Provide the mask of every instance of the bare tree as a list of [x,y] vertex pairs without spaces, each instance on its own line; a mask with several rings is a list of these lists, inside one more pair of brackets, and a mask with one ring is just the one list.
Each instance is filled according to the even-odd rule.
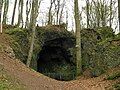
[[119,33],[120,31],[120,0],[118,0],[118,12],[119,24]]
[[2,33],[2,19],[1,21],[2,17],[2,12],[3,0],[1,0],[0,3],[0,33]]
[[[66,2],[66,0],[63,0],[61,7],[60,15],[59,20],[59,24],[61,24],[62,20],[63,12]],[[66,14],[67,14],[67,13],[66,12]]]
[[[66,9],[66,31],[68,28],[68,11]],[[73,26],[72,25],[72,27],[73,27]]]
[[23,28],[23,0],[19,0],[19,4],[18,9],[19,13],[18,14],[18,25],[19,27],[21,23]]
[[[98,0],[96,2],[94,0],[91,1],[93,2],[94,6],[92,6],[92,8],[95,8],[95,11],[94,14],[93,14],[92,19],[94,18],[94,20],[93,21],[96,21],[94,22],[94,27],[100,27],[100,9],[99,9],[100,8],[100,4]],[[96,17],[94,18],[94,17]],[[97,18],[95,19],[95,18]],[[92,20],[91,21],[92,22]],[[92,12],[93,13],[93,12]]]
[[34,47],[33,49],[34,46],[35,36],[36,23],[36,19],[38,16],[38,12],[41,0],[33,0],[32,3],[31,17],[31,23],[30,21],[31,25],[30,29],[32,29],[32,34],[31,41],[30,48],[28,56],[27,63],[26,62],[27,67],[30,67],[30,65],[32,57]]
[[90,11],[89,7],[90,5],[89,4],[89,0],[86,0],[86,8],[87,20],[87,28],[89,28],[89,9]]
[[112,27],[112,7],[113,3],[112,5],[113,1],[114,0],[110,0],[110,15],[109,26]]
[[4,7],[3,20],[3,24],[6,24],[7,16],[8,9],[9,5],[9,0],[4,0]]
[[11,24],[13,25],[14,23],[15,14],[16,10],[15,12],[17,4],[17,0],[15,0],[14,7],[13,11]]
[[[34,20],[34,16],[36,16],[36,18],[38,17],[39,11],[38,13],[40,5],[40,4],[42,0],[37,0],[37,2],[36,3],[33,1],[32,0],[32,5],[30,17],[29,29],[31,29],[33,26]],[[36,15],[35,14],[35,9],[37,13],[36,14]],[[36,5],[33,4],[34,2]]]
[[51,0],[50,3],[49,11],[48,16],[48,24],[52,24],[53,19],[52,16],[53,18],[52,13],[53,2],[54,4],[56,0]]
[[82,63],[81,54],[81,37],[80,30],[81,32],[80,25],[80,17],[79,13],[78,0],[74,0],[74,10],[75,16],[74,14],[75,21],[76,35],[76,74],[77,76],[81,74],[82,72],[82,64],[81,61]]
[[106,26],[107,25],[106,20],[106,18],[107,6],[105,3],[105,0],[102,1],[104,2],[100,2],[100,4],[101,8],[100,6],[101,11],[101,15],[100,15],[102,23],[102,26]]
[[57,16],[56,20],[56,24],[60,23],[59,22],[59,17],[60,5],[60,0],[57,0],[57,7],[56,18]]
[[26,19],[25,28],[28,28],[29,26],[29,16],[31,9],[31,3],[32,5],[31,0],[27,0],[26,3]]
[[[89,0],[87,0],[86,3],[86,8],[85,6],[86,10],[87,22],[87,28],[88,26],[88,22],[89,24],[90,29],[91,28],[100,27],[104,26],[102,27],[109,25],[111,28],[112,26],[113,20],[114,20],[116,15],[114,14],[116,14],[116,10],[114,9],[116,9],[115,5],[116,1],[110,0],[92,0],[89,2],[88,3]],[[107,3],[110,1],[110,4]]]

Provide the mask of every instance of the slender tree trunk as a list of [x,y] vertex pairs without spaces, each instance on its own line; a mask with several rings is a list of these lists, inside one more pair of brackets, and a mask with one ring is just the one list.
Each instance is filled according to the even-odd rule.
[[19,12],[18,17],[18,25],[19,27],[22,22],[22,28],[23,26],[23,0],[19,0],[19,4],[18,9]]
[[89,28],[89,14],[90,16],[89,11],[89,0],[86,1],[87,11],[86,9],[87,17],[87,28]]
[[61,24],[62,20],[63,11],[65,6],[65,0],[64,0],[62,4],[62,5],[60,13],[59,22],[59,26]]
[[48,18],[48,25],[51,25],[52,23],[52,14],[51,9],[52,11],[52,6],[55,0],[53,1],[51,0],[50,9],[49,7],[49,11],[48,15],[49,13]]
[[15,0],[14,7],[13,11],[11,24],[14,25],[14,24],[15,12],[17,4],[17,0]]
[[68,28],[68,11],[66,11],[66,31]]
[[0,33],[2,33],[2,19],[1,21],[2,17],[2,12],[3,0],[1,0],[0,3]]
[[100,7],[101,11],[101,15],[102,27],[106,26],[106,18],[105,20],[106,12],[106,8],[104,0],[103,1],[101,4],[101,9]]
[[74,16],[75,20],[76,34],[76,74],[77,76],[81,74],[82,72],[82,64],[81,61],[82,63],[81,54],[81,36],[80,31],[81,33],[80,26],[80,18],[78,4],[78,0],[74,0],[74,11],[75,15]]
[[[96,19],[95,21],[93,27],[100,27],[100,17],[102,17],[100,16],[100,9],[99,8],[100,8],[100,4],[98,0],[97,1],[96,0],[92,0],[93,3],[95,7],[95,10],[96,12],[95,13],[96,16],[93,16],[93,17],[96,17]],[[96,2],[95,2],[96,1]],[[93,21],[92,22],[93,22]]]
[[25,28],[28,28],[29,26],[29,16],[31,9],[31,0],[30,1],[28,0],[26,2],[26,19]]
[[4,9],[3,20],[3,24],[6,24],[7,19],[7,15],[9,4],[9,0],[5,0],[4,3]]
[[119,34],[120,32],[120,0],[118,0],[118,12],[119,24]]
[[21,0],[21,19],[22,27],[23,29],[23,23],[24,25],[23,18],[23,10],[24,0]]
[[32,26],[29,28],[32,29],[32,35],[30,48],[28,56],[27,63],[26,62],[27,67],[30,67],[30,63],[31,63],[33,51],[34,47],[33,49],[34,46],[35,36],[36,22],[36,19],[38,15],[38,11],[39,7],[38,9],[39,5],[39,2],[41,1],[37,0],[33,0],[32,2],[32,6],[31,17],[32,17],[31,21],[32,19],[31,24]]
[[26,66],[29,67],[30,67],[32,57],[33,51],[34,47],[33,49],[34,45],[35,35],[35,28],[36,30],[35,26],[36,27],[34,23],[32,30],[32,35],[30,48],[27,61]]
[[100,27],[100,9],[99,11],[100,5],[98,0],[97,0],[97,4],[96,9],[97,13],[96,11],[97,21],[97,27]]
[[56,24],[60,23],[59,22],[59,16],[60,4],[60,0],[57,0],[57,15]]
[[112,27],[112,2],[114,1],[111,0],[110,3],[110,17],[109,26]]

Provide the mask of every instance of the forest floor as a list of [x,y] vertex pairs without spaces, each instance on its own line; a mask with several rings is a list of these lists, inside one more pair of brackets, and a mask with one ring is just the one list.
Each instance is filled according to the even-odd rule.
[[[18,80],[20,85],[25,87],[26,88],[25,90],[110,90],[111,86],[115,83],[119,81],[120,81],[120,78],[119,78],[116,80],[106,80],[107,75],[111,74],[111,73],[119,70],[120,72],[120,67],[115,68],[110,70],[105,74],[102,75],[98,77],[93,78],[89,78],[84,76],[79,77],[77,80],[69,81],[58,81],[50,78],[31,69],[26,67],[23,63],[16,59],[9,56],[8,52],[4,52],[4,50],[2,51],[0,51],[0,64],[3,68],[3,69],[6,73],[8,75],[15,80],[17,79]],[[0,34],[0,45],[2,46],[9,47],[9,41],[10,41],[8,36],[7,35],[3,33],[4,34]],[[19,90],[23,90],[24,89],[17,89]]]

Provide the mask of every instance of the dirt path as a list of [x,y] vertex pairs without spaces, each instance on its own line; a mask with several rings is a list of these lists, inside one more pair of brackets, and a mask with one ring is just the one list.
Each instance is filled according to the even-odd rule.
[[[77,80],[66,82],[58,81],[45,76],[37,72],[32,70],[32,69],[27,68],[23,63],[16,59],[14,59],[10,57],[9,56],[6,52],[0,52],[0,63],[4,68],[4,69],[7,73],[9,75],[13,77],[13,78],[17,78],[20,82],[21,83],[28,89],[26,90],[105,90],[105,86],[106,87],[110,86],[113,82],[114,81],[110,81],[104,80],[105,76],[101,76],[96,78],[85,79],[81,80]],[[0,44],[4,44],[9,46],[9,41],[4,34],[2,35],[0,35]]]

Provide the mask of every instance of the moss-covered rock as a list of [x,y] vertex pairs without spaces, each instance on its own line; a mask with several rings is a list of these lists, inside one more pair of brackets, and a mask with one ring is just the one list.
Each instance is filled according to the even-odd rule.
[[120,82],[114,85],[113,86],[115,90],[120,90]]
[[[36,33],[34,47],[34,51],[32,57],[31,68],[35,69],[36,71],[38,66],[38,61],[37,61],[39,57],[40,56],[38,56],[41,51],[42,50],[44,46],[55,47],[60,47],[62,50],[62,47],[65,51],[64,53],[67,55],[69,54],[65,53],[66,52],[68,52],[71,56],[70,52],[71,53],[69,49],[74,47],[75,43],[75,40],[74,35],[69,32],[65,30],[61,31],[56,30],[46,29],[46,27],[36,27]],[[13,28],[15,29],[12,29],[5,32],[10,35],[13,39],[12,40],[11,46],[13,49],[15,53],[15,56],[21,60],[22,62],[26,63],[28,53],[31,39],[31,32],[32,31],[23,29],[17,28]],[[59,68],[61,67],[61,71],[60,69],[58,71],[56,68],[55,72],[54,70],[55,74],[51,76],[47,74],[51,73],[52,69],[48,71],[46,75],[50,76],[51,77],[55,76],[53,77],[57,79],[61,77],[62,77],[61,80],[63,79],[64,80],[68,80],[73,79],[73,74],[75,74],[76,73],[71,70],[76,66],[74,64],[73,67],[71,67],[73,59],[69,59],[68,60],[66,64],[64,64],[68,67],[65,69],[63,64],[63,67],[62,67],[54,62],[54,67],[55,66],[55,64],[58,66],[55,67],[53,68],[59,67]],[[54,54],[51,56],[55,58],[56,56],[60,58],[63,58],[63,56],[58,55],[58,56]],[[65,63],[66,62],[65,60],[61,60],[61,62]],[[70,63],[68,65],[68,62],[72,62],[71,63],[71,66]],[[50,61],[46,63],[51,63],[51,62]],[[49,68],[53,66],[53,65],[51,64],[52,66],[48,67]],[[58,51],[56,53],[60,51],[58,49]],[[48,56],[50,55],[46,56],[46,57],[50,57]],[[69,56],[67,57],[69,58]],[[66,71],[67,69],[67,73]],[[42,73],[44,73],[43,71]],[[75,68],[74,69],[75,71]]]
[[83,68],[86,69],[88,68],[91,69],[91,72],[93,76],[98,76],[105,72],[108,68],[112,68],[116,66],[120,65],[120,57],[119,59],[120,53],[120,45],[119,41],[120,43],[119,35],[115,35],[112,30],[113,29],[106,27],[102,27],[104,28],[99,28],[95,30],[93,29],[86,29],[82,30],[82,52]]
[[[111,68],[120,65],[120,57],[119,59],[120,53],[120,35],[115,35],[112,29],[107,27],[100,27],[102,28],[92,29],[84,29],[81,31],[82,41],[82,61],[83,71],[87,69],[89,69],[92,75],[94,76],[98,76],[103,73],[109,68]],[[66,73],[75,73],[75,62],[76,64],[75,57],[75,48],[74,50],[75,42],[75,38],[73,34],[65,30],[56,30],[55,28],[41,27],[36,27],[36,34],[34,48],[34,52],[33,54],[31,66],[36,70],[37,70],[37,65],[38,55],[43,48],[43,47],[47,45],[53,47],[57,46],[62,47],[61,44],[61,42],[58,42],[62,39],[63,40],[62,44],[64,45],[68,45],[65,47],[64,48],[71,54],[67,56],[70,57],[71,57],[72,54],[72,59],[69,59],[70,63],[72,63],[74,67],[73,68],[74,68],[73,72],[71,72],[72,68],[69,69],[65,69],[64,65],[61,67],[60,65],[61,69],[61,71],[57,70],[55,71],[59,73],[61,72]],[[10,34],[13,39],[13,41],[11,45],[14,51],[17,58],[21,59],[24,63],[26,62],[30,44],[31,37],[30,39],[31,33],[31,31],[18,28],[15,28],[6,32],[9,34]],[[69,65],[67,66],[68,63],[65,64],[68,68],[69,66]],[[69,75],[71,74],[68,74],[65,76]],[[69,71],[66,71],[67,70]]]
[[16,58],[18,58],[23,62],[25,63],[27,58],[29,47],[29,40],[27,30],[18,28],[16,28],[12,29],[6,30],[6,33],[10,35],[12,38],[11,46],[13,49],[13,50],[15,53]]
[[107,80],[114,80],[120,78],[120,71],[118,72],[112,73],[112,75],[108,75]]
[[115,35],[112,28],[108,27],[100,27],[95,29],[96,31],[100,36],[102,40],[106,39],[107,38],[114,38]]

